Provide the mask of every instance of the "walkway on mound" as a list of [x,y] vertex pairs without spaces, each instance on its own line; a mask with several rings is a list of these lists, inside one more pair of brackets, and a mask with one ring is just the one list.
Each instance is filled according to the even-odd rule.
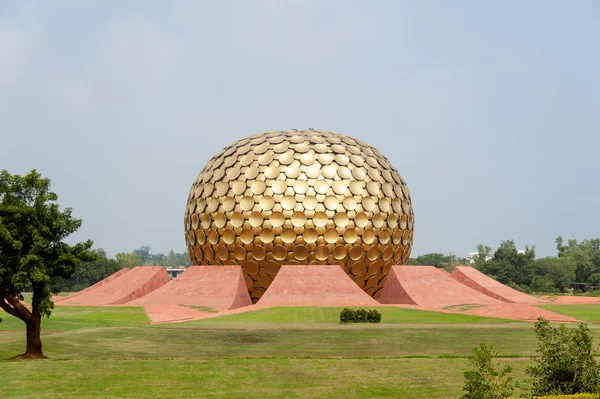
[[482,273],[478,270],[472,267],[466,266],[456,266],[452,272],[451,277],[470,288],[503,302],[512,303],[527,303],[534,304],[542,301],[534,297],[521,292],[509,287]]
[[483,294],[468,287],[453,279],[445,270],[436,268],[432,266],[393,266],[388,275],[387,282],[381,293],[379,301],[384,304],[408,304],[432,307],[442,307],[455,305],[478,304],[490,304],[499,303],[500,301]]
[[471,309],[462,314],[468,314],[489,317],[505,318],[507,319],[531,321],[537,321],[538,318],[543,317],[548,321],[557,322],[579,322],[575,318],[557,313],[529,304],[505,303],[493,304],[477,308]]
[[112,305],[124,304],[143,296],[171,281],[165,268],[161,266],[139,266],[132,269],[124,269],[110,276],[106,279],[82,291],[66,297],[62,300],[58,301],[57,305],[69,305],[74,306],[81,305],[85,306]]
[[553,297],[546,296],[542,297],[548,304],[600,304],[600,297],[578,296],[564,296],[561,295]]
[[166,284],[145,296],[128,303],[128,305],[139,306],[144,306],[146,312],[153,322],[177,321],[199,317],[196,313],[202,313],[188,307],[184,308],[178,305],[203,307],[218,311],[228,310],[251,305],[252,304],[244,278],[241,266],[191,266],[180,275]]
[[378,306],[377,302],[362,290],[344,271],[339,265],[290,265],[281,267],[267,290],[257,304],[266,307],[279,306]]

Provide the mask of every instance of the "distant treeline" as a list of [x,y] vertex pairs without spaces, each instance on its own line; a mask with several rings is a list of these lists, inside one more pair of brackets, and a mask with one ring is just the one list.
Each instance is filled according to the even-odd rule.
[[191,263],[187,253],[176,253],[172,250],[166,255],[159,253],[151,253],[151,248],[147,246],[143,246],[129,253],[117,253],[114,258],[109,257],[104,249],[96,249],[97,256],[97,260],[92,262],[83,263],[73,275],[71,279],[59,281],[58,288],[64,292],[72,292],[81,290],[100,281],[123,268],[131,268],[137,266],[167,266],[171,267],[180,266],[189,266]]
[[[478,254],[473,257],[473,266],[502,283],[525,292],[555,293],[560,292],[571,292],[573,283],[585,283],[588,289],[597,289],[600,284],[600,238],[583,240],[579,242],[575,240],[570,240],[565,244],[562,237],[558,237],[555,241],[558,255],[535,259],[535,247],[525,247],[524,253],[519,253],[513,240],[503,241],[493,254],[490,246],[478,245]],[[431,265],[451,271],[457,265],[469,264],[469,260],[457,257],[453,254],[445,255],[438,253],[430,253],[408,260],[408,265]]]

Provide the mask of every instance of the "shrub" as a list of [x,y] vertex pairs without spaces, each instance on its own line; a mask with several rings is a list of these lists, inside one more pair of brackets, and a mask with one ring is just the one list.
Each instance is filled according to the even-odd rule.
[[597,399],[600,397],[596,394],[584,393],[579,393],[581,394],[565,395],[561,395],[539,396],[535,396],[527,398],[511,398],[513,399]]
[[375,309],[366,310],[362,309],[344,308],[340,314],[340,321],[342,324],[355,323],[380,323],[382,316],[380,312]]
[[469,363],[475,368],[464,373],[466,381],[463,391],[467,392],[460,399],[502,399],[508,397],[514,390],[515,384],[509,375],[512,371],[511,366],[505,366],[501,368],[499,364],[493,360],[498,357],[498,352],[494,350],[493,346],[483,342],[478,346],[473,349],[474,354],[469,359]]
[[535,325],[535,333],[539,342],[534,359],[535,364],[526,370],[527,374],[532,377],[532,395],[591,393],[598,392],[600,385],[600,368],[593,355],[594,348],[591,333],[586,323],[582,323],[576,328],[569,329],[563,324],[558,328],[551,327],[548,321],[540,317]]

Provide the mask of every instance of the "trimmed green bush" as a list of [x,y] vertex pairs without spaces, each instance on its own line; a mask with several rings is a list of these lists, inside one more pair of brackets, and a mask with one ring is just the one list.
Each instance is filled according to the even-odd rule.
[[345,308],[340,312],[340,323],[344,324],[353,323],[380,323],[382,316],[380,312],[375,309],[366,310],[366,309],[359,308],[361,309]]

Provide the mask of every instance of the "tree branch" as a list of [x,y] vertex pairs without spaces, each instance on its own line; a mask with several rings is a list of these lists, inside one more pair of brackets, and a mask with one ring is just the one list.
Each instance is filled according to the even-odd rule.
[[1,308],[7,313],[13,316],[21,319],[21,316],[7,303],[3,297],[0,297],[0,308]]
[[0,302],[0,306],[8,313],[25,321],[33,320],[33,314],[21,303],[19,299],[9,293],[5,289],[0,288],[0,297],[3,299]]

